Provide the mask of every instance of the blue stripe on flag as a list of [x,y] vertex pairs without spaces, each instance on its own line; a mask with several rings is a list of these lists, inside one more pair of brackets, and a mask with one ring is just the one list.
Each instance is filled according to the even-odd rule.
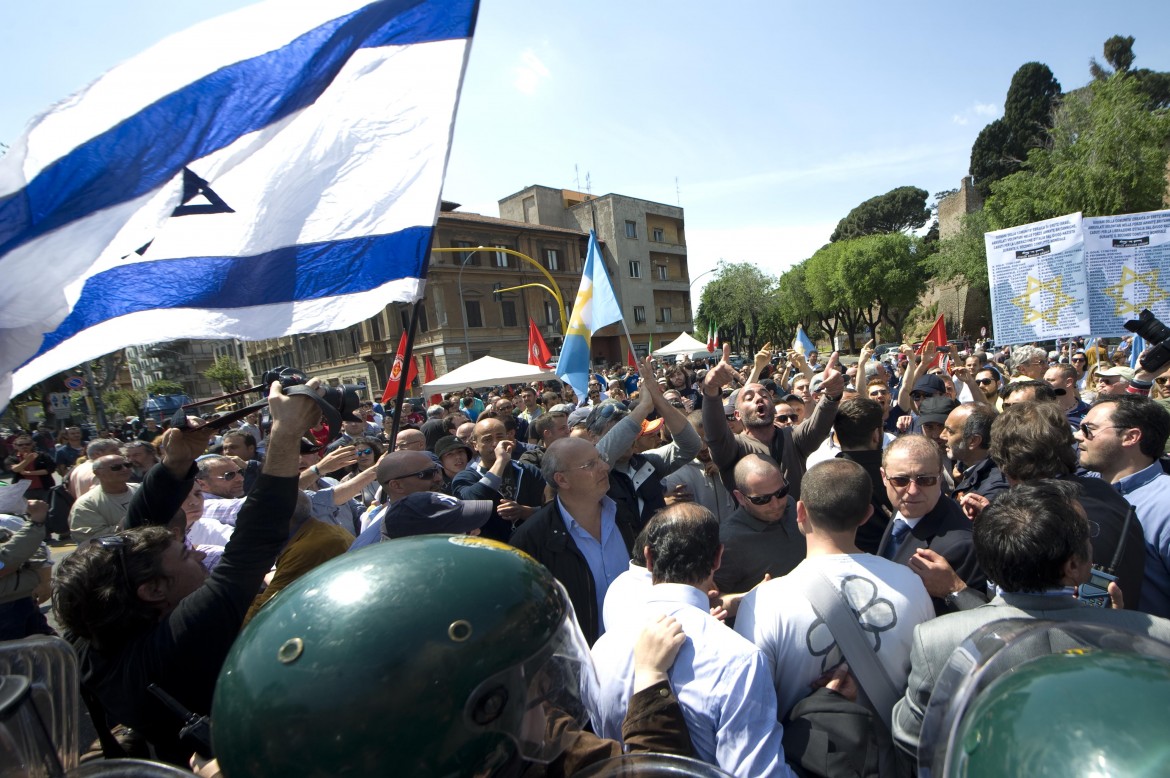
[[408,44],[469,37],[474,25],[476,0],[383,0],[315,28],[280,49],[220,69],[163,98],[47,166],[27,187],[0,200],[0,261],[12,249],[95,212],[151,192],[177,176],[186,164],[230,145],[242,136],[278,121],[314,103],[357,49]]
[[102,272],[88,279],[72,312],[54,332],[47,334],[36,356],[40,356],[83,330],[116,317],[147,310],[173,308],[203,308],[219,310],[324,298],[368,291],[400,278],[424,278],[432,227],[412,227],[390,234],[291,246],[250,257],[192,257],[127,264]]

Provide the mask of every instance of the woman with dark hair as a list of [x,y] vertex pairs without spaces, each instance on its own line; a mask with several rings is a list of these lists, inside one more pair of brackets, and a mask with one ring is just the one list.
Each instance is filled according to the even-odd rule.
[[[372,437],[360,436],[353,439],[351,445],[354,446],[357,462],[348,468],[348,473],[341,479],[342,483],[351,480],[375,465],[384,453],[384,448],[381,442]],[[374,481],[366,485],[355,498],[366,508],[375,502],[379,486],[378,482]]]

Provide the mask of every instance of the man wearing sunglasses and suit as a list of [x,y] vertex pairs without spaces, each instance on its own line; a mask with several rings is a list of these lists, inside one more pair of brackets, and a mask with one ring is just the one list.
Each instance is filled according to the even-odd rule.
[[97,480],[97,485],[78,498],[70,510],[69,521],[71,534],[79,543],[88,539],[112,535],[119,531],[121,523],[127,514],[130,503],[138,484],[129,483],[132,471],[129,461],[119,453],[100,457],[93,464],[93,473]]
[[981,593],[986,592],[986,578],[975,557],[972,535],[972,524],[955,501],[942,495],[943,473],[942,453],[936,443],[923,435],[903,435],[888,446],[883,457],[882,475],[890,502],[896,511],[879,544],[877,555],[907,566],[921,577],[939,615],[960,609],[953,592],[939,590],[928,572],[947,564],[967,587]]

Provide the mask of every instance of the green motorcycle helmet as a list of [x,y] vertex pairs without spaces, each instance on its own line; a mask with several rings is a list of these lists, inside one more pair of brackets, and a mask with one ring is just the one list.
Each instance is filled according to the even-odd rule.
[[1126,776],[1130,778],[1165,775],[1170,754],[1167,726],[1170,719],[1170,662],[1130,653],[1089,649],[1039,657],[996,679],[977,696],[961,720],[951,744],[950,776],[1048,776],[1070,778],[1097,776]]
[[549,762],[563,750],[563,741],[584,723],[595,699],[597,683],[588,649],[564,589],[543,566],[524,553],[502,543],[470,536],[419,536],[378,544],[333,560],[312,571],[274,597],[240,635],[225,662],[216,687],[212,715],[213,744],[226,777],[373,775],[432,776],[496,774],[530,761]]

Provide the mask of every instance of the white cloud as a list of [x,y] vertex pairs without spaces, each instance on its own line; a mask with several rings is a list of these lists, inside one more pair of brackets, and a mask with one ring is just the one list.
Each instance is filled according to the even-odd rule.
[[984,123],[999,116],[1001,112],[1000,106],[993,103],[980,103],[976,102],[969,106],[959,113],[952,115],[952,123],[962,126],[967,125],[972,118],[978,119],[980,123]]
[[547,67],[532,49],[525,49],[520,56],[520,64],[514,67],[512,71],[514,76],[513,85],[520,92],[527,95],[533,95],[542,83],[550,78],[551,74]]

